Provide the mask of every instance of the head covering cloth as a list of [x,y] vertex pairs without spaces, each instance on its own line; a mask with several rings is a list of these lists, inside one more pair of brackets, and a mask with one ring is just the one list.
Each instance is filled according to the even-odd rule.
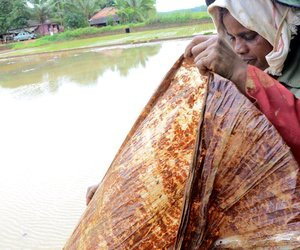
[[276,0],[277,2],[291,7],[295,7],[300,8],[300,1],[298,0]]
[[265,71],[273,75],[281,75],[282,70],[289,51],[290,44],[292,37],[297,33],[297,25],[300,25],[300,11],[294,8],[288,7],[270,0],[217,0],[209,5],[208,10],[212,17],[217,29],[218,33],[225,38],[227,37],[225,28],[221,21],[220,14],[220,8],[226,8],[233,17],[242,25],[248,29],[256,32],[270,43],[273,47],[273,49],[266,57],[269,67]]

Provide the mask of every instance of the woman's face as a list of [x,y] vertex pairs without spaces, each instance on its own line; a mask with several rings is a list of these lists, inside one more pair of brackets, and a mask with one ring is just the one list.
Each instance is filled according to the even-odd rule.
[[262,70],[264,70],[269,67],[265,57],[271,52],[273,48],[271,44],[265,39],[255,32],[246,28],[240,24],[237,20],[232,17],[230,13],[226,13],[223,17],[223,23],[225,27],[227,34],[229,37],[233,48],[236,53],[248,64],[254,65]]

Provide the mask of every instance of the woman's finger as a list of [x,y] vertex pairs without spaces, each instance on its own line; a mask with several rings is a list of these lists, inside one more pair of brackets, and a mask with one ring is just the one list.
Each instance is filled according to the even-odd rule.
[[186,59],[187,58],[188,58],[193,56],[192,51],[193,47],[197,46],[197,45],[202,43],[210,39],[211,37],[212,39],[212,36],[200,35],[198,36],[196,36],[186,48],[185,51],[184,55]]
[[200,58],[197,62],[196,60],[195,63],[201,75],[206,76],[207,76],[210,71],[211,71],[208,66],[209,62],[207,61],[209,60],[208,57],[204,57]]
[[196,63],[203,58],[207,57],[213,52],[212,49],[213,48],[208,48],[204,50],[200,53],[194,58],[194,62]]
[[191,52],[194,58],[197,58],[199,55],[200,54],[204,51],[211,48],[211,47],[215,46],[216,39],[215,41],[214,37],[213,39],[210,39],[203,42],[197,45],[192,48]]
[[205,44],[201,44],[196,47],[195,48],[194,60],[195,62],[199,60],[203,57],[205,57],[210,54],[214,52],[214,48],[215,48],[214,44],[207,43]]
[[220,74],[219,69],[215,66],[218,65],[218,54],[214,48],[215,47],[210,47],[201,53],[196,57],[194,62],[202,75],[208,75],[209,72]]
[[87,189],[86,198],[86,204],[87,206],[93,197],[98,187],[98,185],[93,185],[95,186],[92,186]]

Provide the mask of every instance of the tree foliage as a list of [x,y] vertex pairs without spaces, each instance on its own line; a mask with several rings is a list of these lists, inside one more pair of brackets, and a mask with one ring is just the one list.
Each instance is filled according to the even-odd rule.
[[99,0],[99,2],[101,9],[106,8],[104,7],[109,7],[114,6],[115,3],[114,0]]
[[6,33],[8,29],[10,24],[9,23],[8,18],[12,10],[12,5],[11,0],[0,0],[0,32],[2,33]]
[[72,28],[72,29],[84,27],[88,26],[88,23],[83,13],[75,12],[67,12],[64,17],[64,23],[68,28]]
[[118,14],[122,20],[122,21],[126,23],[133,22],[139,22],[144,21],[150,16],[155,13],[155,9],[154,4],[155,4],[155,0],[115,0],[115,6],[118,10]]
[[51,20],[55,22],[59,23],[59,24],[64,26],[64,20],[65,10],[65,6],[66,0],[52,0],[51,16]]
[[51,17],[52,11],[54,7],[55,3],[53,0],[30,0],[29,2],[33,5],[33,9],[31,10],[32,18],[42,24],[43,24]]
[[11,29],[21,28],[26,27],[29,20],[34,20],[41,24],[45,23],[48,19],[69,28],[76,28],[85,27],[89,25],[88,21],[96,12],[106,7],[115,6],[118,10],[118,14],[123,22],[127,23],[131,22],[135,23],[143,21],[148,18],[151,14],[155,12],[155,0],[0,0],[0,33],[4,33]]
[[100,9],[100,5],[98,0],[70,0],[68,1],[67,2],[66,7],[68,10],[69,11],[79,13],[85,16],[86,20],[89,20],[94,13]]
[[61,0],[60,2],[55,5],[58,6],[58,4],[60,8],[56,7],[59,11],[55,13],[63,13],[59,19],[63,20],[64,25],[70,28],[76,28],[85,27],[89,25],[88,20],[98,11],[103,8],[108,6],[112,6],[114,4],[113,0]]
[[9,29],[20,28],[26,26],[30,16],[29,11],[29,9],[25,0],[0,0],[0,32],[1,34],[6,33]]
[[106,7],[113,6],[114,4],[114,0],[65,0],[64,7],[64,17],[65,25],[70,28],[76,28],[85,27],[89,25],[88,21],[89,21],[92,16],[98,11]]
[[30,18],[30,11],[27,5],[27,4],[26,0],[13,0],[12,3],[12,10],[9,17],[8,21],[10,24],[10,29],[21,28],[27,26],[27,23]]

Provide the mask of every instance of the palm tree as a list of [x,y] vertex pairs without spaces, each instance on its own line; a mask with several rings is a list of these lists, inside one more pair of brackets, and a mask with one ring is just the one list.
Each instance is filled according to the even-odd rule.
[[66,7],[67,11],[72,11],[78,13],[83,14],[87,21],[92,17],[92,15],[100,9],[100,5],[102,1],[101,2],[98,0],[67,0],[66,3]]
[[43,24],[50,18],[54,4],[52,0],[30,0],[29,2],[33,5],[32,14],[33,18],[41,24]]
[[67,2],[67,0],[51,0],[52,4],[52,14],[53,20],[61,24],[59,25],[65,26],[64,24],[65,6]]
[[143,21],[147,18],[153,13],[155,12],[155,6],[154,8],[155,0],[115,0],[115,6],[118,10],[118,15],[122,18],[123,22],[138,22]]

